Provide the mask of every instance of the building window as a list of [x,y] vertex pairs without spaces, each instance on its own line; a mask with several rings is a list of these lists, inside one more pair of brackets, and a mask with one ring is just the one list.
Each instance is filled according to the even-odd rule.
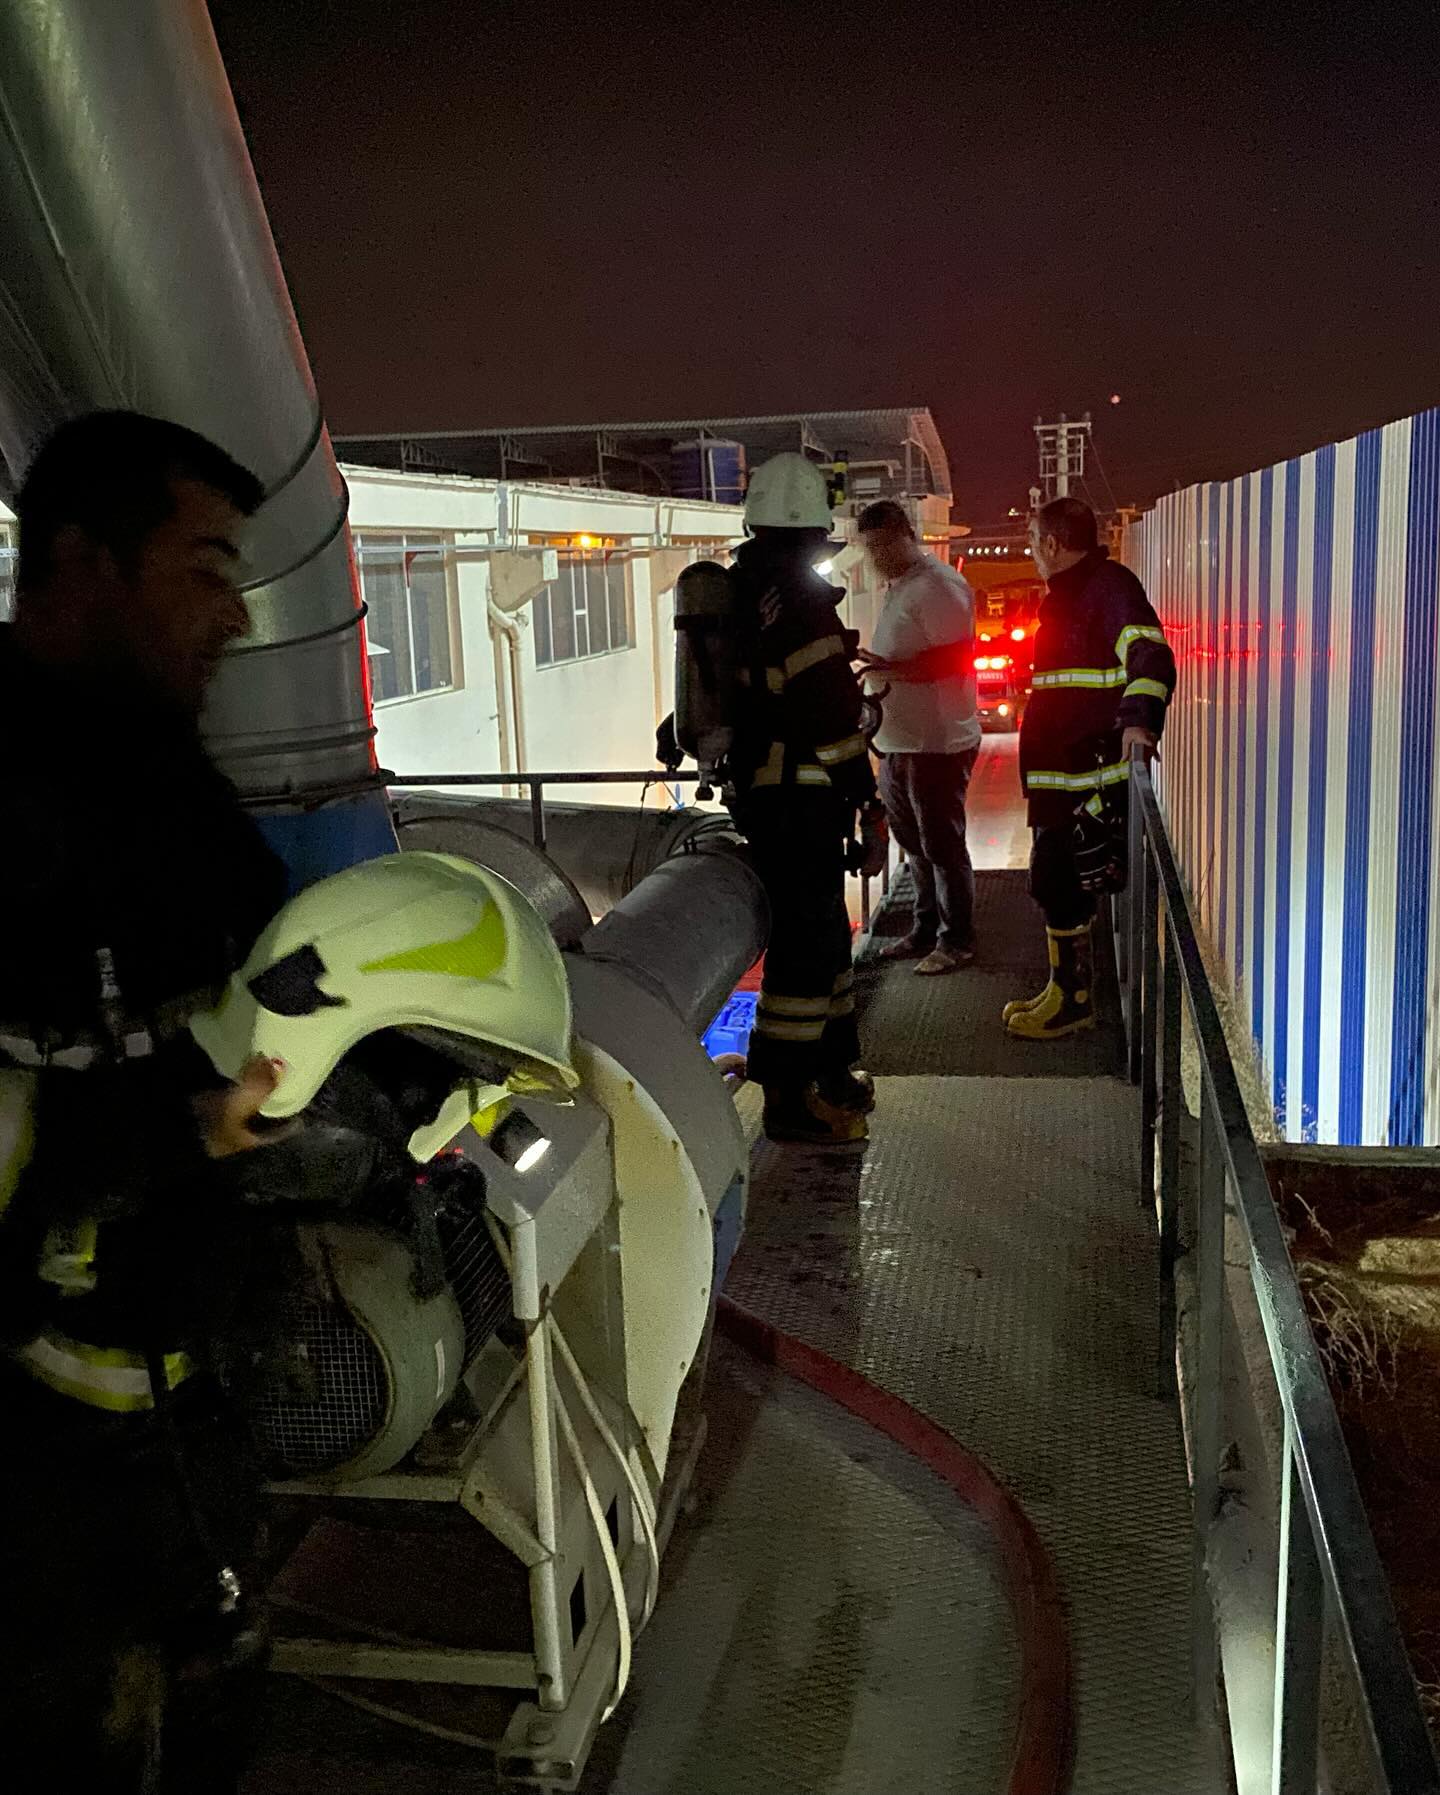
[[534,601],[533,614],[537,665],[551,665],[634,646],[635,637],[628,563],[619,553],[562,554],[557,578]]
[[0,523],[0,622],[8,622],[13,615],[15,558],[16,554],[15,533],[11,526]]
[[366,609],[366,636],[374,698],[378,704],[450,688],[454,683],[451,631],[450,581],[447,566],[448,538],[438,535],[379,535],[364,533],[354,539]]

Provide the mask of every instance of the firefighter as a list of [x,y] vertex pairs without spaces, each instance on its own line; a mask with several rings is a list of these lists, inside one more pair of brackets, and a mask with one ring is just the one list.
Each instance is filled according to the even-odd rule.
[[1009,1004],[1003,1015],[1010,1034],[1033,1040],[1054,1040],[1094,1027],[1091,929],[1097,900],[1076,859],[1088,826],[1123,827],[1130,755],[1137,746],[1149,756],[1157,747],[1176,682],[1175,662],[1156,615],[1138,579],[1099,545],[1095,512],[1077,498],[1063,497],[1040,508],[1029,521],[1029,548],[1048,589],[1040,608],[1034,646],[1033,690],[1020,729],[1020,767],[1033,837],[1029,887],[1046,920],[1051,979],[1038,997]]
[[[746,492],[746,540],[737,551],[731,572],[749,699],[729,760],[733,817],[747,839],[772,908],[771,933],[748,1059],[748,1075],[765,1087],[765,1133],[775,1141],[842,1142],[864,1140],[874,1091],[869,1076],[854,1070],[860,1055],[853,1005],[850,926],[845,900],[846,862],[873,876],[881,869],[888,842],[863,724],[863,697],[850,663],[859,645],[836,616],[843,594],[814,571],[829,536],[831,511],[825,475],[804,456],[786,452],[757,467]],[[851,850],[858,820],[859,850]]]
[[6,871],[0,883],[0,1387],[6,1428],[0,1487],[0,1715],[9,1789],[216,1791],[234,1787],[258,1682],[262,1634],[254,1609],[260,1478],[212,1380],[182,1347],[210,1324],[231,1256],[211,1185],[217,1161],[261,1145],[257,1119],[279,1076],[265,1060],[245,1064],[227,1085],[190,1039],[184,1025],[195,1003],[218,992],[285,897],[286,875],[202,747],[197,716],[221,654],[250,628],[237,577],[239,531],[264,496],[258,480],[203,437],[171,424],[118,411],[68,422],[39,453],[20,490],[18,592],[14,623],[0,627],[0,727],[9,774]]

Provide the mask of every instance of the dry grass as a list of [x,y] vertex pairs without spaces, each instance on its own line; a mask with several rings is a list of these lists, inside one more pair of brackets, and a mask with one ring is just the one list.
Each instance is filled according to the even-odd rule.
[[1394,1397],[1398,1388],[1398,1364],[1405,1331],[1396,1313],[1373,1302],[1363,1285],[1334,1266],[1304,1260],[1296,1267],[1313,1329],[1337,1402],[1365,1401],[1376,1396]]

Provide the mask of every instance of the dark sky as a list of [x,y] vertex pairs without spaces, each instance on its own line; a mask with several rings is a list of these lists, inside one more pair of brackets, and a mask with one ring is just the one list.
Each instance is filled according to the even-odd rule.
[[338,433],[929,403],[950,453],[959,517],[985,519],[1022,500],[1032,472],[1035,413],[1095,411],[1102,462],[1121,501],[1249,468],[1440,401],[1440,8],[1433,5],[1082,6],[770,4],[518,4],[457,0],[211,0],[212,13],[333,429]]

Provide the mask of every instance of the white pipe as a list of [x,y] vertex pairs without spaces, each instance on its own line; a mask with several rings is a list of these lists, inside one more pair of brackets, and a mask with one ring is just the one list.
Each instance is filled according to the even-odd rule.
[[526,1344],[528,1406],[532,1441],[532,1469],[536,1502],[536,1536],[547,1557],[531,1570],[530,1577],[537,1671],[541,1680],[540,1705],[546,1708],[562,1708],[568,1698],[564,1662],[557,1577],[560,1550],[558,1494],[551,1427],[553,1379],[549,1350],[549,1333],[542,1320],[527,1327]]
[[552,1393],[559,1425],[574,1469],[581,1482],[587,1507],[606,1568],[615,1608],[618,1634],[618,1660],[614,1695],[602,1714],[602,1724],[610,1719],[623,1697],[629,1682],[632,1657],[632,1631],[623,1577],[616,1550],[599,1496],[585,1460],[571,1419],[557,1384],[552,1384]]
[[492,600],[488,600],[488,614],[492,629],[502,632],[508,645],[509,692],[511,711],[510,730],[515,772],[525,771],[527,757],[524,724],[523,685],[520,625],[518,619],[500,610]]
[[647,1588],[641,1622],[642,1627],[649,1621],[658,1595],[660,1560],[656,1531],[657,1509],[645,1479],[638,1474],[604,1417],[565,1337],[551,1312],[549,1321],[554,1343],[579,1395],[588,1416],[627,1482],[645,1541],[648,1561]]

